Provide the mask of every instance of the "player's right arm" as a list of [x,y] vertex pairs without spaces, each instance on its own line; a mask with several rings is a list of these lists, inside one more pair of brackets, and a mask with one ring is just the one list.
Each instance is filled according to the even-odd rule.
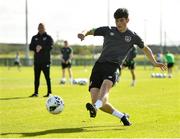
[[82,32],[78,34],[78,38],[82,41],[84,40],[86,36],[90,35],[94,35],[95,29],[92,29],[88,31],[82,31]]
[[33,36],[31,40],[31,42],[29,46],[29,50],[33,51],[37,53],[39,53],[39,52],[42,48],[42,46],[38,45],[36,40],[35,42],[35,36]]
[[36,45],[34,37],[32,37],[31,42],[29,46],[29,50],[34,51],[36,50]]
[[107,26],[102,26],[104,27],[94,28],[88,31],[83,31],[83,32],[78,34],[78,37],[81,41],[85,39],[85,37],[90,35],[97,36],[103,36],[103,37],[109,32],[110,28]]

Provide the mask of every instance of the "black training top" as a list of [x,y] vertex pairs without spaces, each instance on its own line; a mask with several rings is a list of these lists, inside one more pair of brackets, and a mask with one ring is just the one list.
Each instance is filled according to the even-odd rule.
[[[46,33],[43,33],[42,35],[38,33],[37,35],[33,36],[29,47],[30,50],[34,51],[34,63],[37,64],[37,63],[44,64],[50,64],[50,52],[52,48],[53,42],[53,40],[51,36]],[[36,46],[38,45],[42,46],[42,48],[37,54],[36,50]]]
[[94,36],[103,36],[104,38],[103,49],[101,54],[98,60],[96,61],[101,62],[106,62],[117,63],[121,65],[125,59],[130,49],[136,44],[139,48],[143,48],[144,47],[144,43],[140,37],[135,33],[128,29],[127,28],[126,32],[119,32],[117,28],[115,27],[102,27],[95,29]]
[[65,47],[61,48],[61,50],[62,58],[66,61],[70,58],[70,54],[71,55],[73,51],[72,48],[68,47]]
[[133,47],[132,47],[128,53],[127,58],[126,56],[126,61],[130,61],[134,59],[135,58],[137,54],[137,50],[135,46]]

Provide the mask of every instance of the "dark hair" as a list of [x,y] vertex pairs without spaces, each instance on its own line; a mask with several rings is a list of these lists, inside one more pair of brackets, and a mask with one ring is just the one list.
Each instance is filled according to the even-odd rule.
[[114,18],[116,19],[123,18],[128,18],[129,14],[127,9],[125,8],[120,8],[116,10],[114,14]]
[[39,26],[43,26],[44,28],[44,24],[43,23],[39,23]]

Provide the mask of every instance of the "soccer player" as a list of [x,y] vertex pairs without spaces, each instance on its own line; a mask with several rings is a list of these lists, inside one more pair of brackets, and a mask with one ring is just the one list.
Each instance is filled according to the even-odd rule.
[[129,71],[130,70],[132,77],[132,81],[131,86],[134,86],[135,84],[136,77],[135,74],[135,63],[134,58],[136,57],[137,53],[136,47],[135,46],[131,48],[123,64],[123,67],[128,67]]
[[18,70],[20,71],[21,64],[19,54],[19,52],[16,52],[16,56],[14,61],[14,65],[17,66]]
[[85,37],[90,35],[99,36],[103,36],[104,38],[103,48],[101,54],[99,58],[96,62],[92,70],[91,76],[90,77],[90,81],[89,90],[91,95],[92,103],[88,103],[87,102],[86,107],[90,114],[90,117],[96,117],[97,112],[99,109],[114,116],[119,118],[125,126],[130,126],[131,124],[129,120],[129,116],[126,114],[119,111],[112,106],[108,100],[109,91],[113,86],[116,82],[117,78],[117,71],[122,64],[126,57],[129,51],[133,46],[135,44],[144,51],[145,54],[154,65],[164,70],[167,69],[165,65],[161,63],[158,63],[155,59],[150,48],[146,45],[144,43],[138,35],[132,31],[127,28],[127,24],[129,21],[128,14],[128,10],[124,8],[120,8],[115,11],[114,15],[116,26],[117,27],[101,27],[87,31],[78,34],[78,37],[81,41],[85,39]]
[[65,75],[65,70],[67,67],[69,76],[70,80],[70,83],[74,82],[73,81],[71,66],[72,66],[71,62],[73,54],[73,51],[71,47],[69,46],[67,41],[64,41],[64,45],[62,49],[61,47],[61,52],[62,56],[61,59],[62,73],[62,78],[60,82],[60,84],[65,84],[66,80]]
[[30,50],[34,51],[34,93],[29,97],[37,97],[38,95],[38,91],[40,80],[39,82],[40,78],[41,71],[43,71],[46,80],[47,86],[47,94],[43,97],[47,97],[52,93],[51,90],[50,72],[50,52],[52,48],[53,44],[53,40],[51,36],[46,33],[44,24],[42,23],[40,23],[38,27],[38,34],[32,37],[32,39],[29,48]]
[[171,78],[172,76],[172,69],[174,65],[175,61],[174,55],[168,51],[167,51],[165,55],[165,60],[167,64],[168,70],[168,77]]
[[160,51],[158,54],[157,52],[156,58],[157,62],[163,62],[163,55]]

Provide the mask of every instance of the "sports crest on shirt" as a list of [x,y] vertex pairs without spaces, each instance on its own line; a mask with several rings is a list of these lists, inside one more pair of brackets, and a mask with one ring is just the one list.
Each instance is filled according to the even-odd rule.
[[45,41],[47,38],[48,37],[43,37],[43,41]]
[[110,36],[114,36],[115,35],[114,32],[110,32]]
[[125,40],[126,42],[130,42],[131,40],[131,36],[125,36]]

